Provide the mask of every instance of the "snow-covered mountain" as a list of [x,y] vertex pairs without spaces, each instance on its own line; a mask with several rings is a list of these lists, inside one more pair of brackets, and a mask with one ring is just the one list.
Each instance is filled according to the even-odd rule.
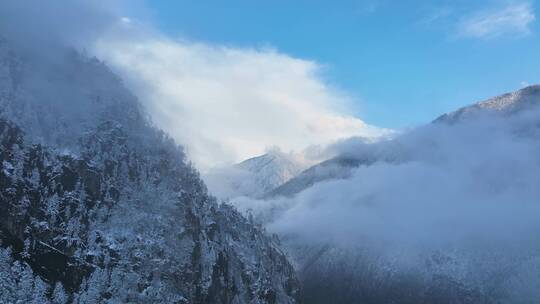
[[255,181],[260,187],[263,192],[268,191],[286,182],[300,173],[305,166],[297,159],[292,156],[276,151],[272,151],[260,156],[251,158],[240,163],[235,166],[237,168],[248,171],[254,174]]
[[0,45],[0,303],[296,303],[298,285],[294,270],[279,247],[277,239],[266,235],[262,229],[225,204],[219,204],[208,192],[198,173],[190,164],[180,147],[164,133],[154,127],[136,99],[104,64],[73,51],[42,57],[31,57],[31,51],[22,55],[3,40]]
[[[393,162],[400,161],[400,158],[406,155],[399,155],[399,147],[386,148],[377,150],[374,146],[370,150],[361,149],[354,153],[347,152],[310,167],[281,185],[265,193],[262,197],[266,199],[276,198],[281,196],[290,197],[320,182],[331,180],[348,178],[354,170],[360,166],[368,166],[376,162]],[[540,106],[540,85],[532,85],[514,92],[504,94],[487,100],[463,107],[455,111],[444,114],[435,119],[433,123],[448,123],[452,124],[460,121],[477,117],[484,117],[487,115],[508,115]],[[385,142],[383,145],[395,146],[393,142]]]
[[203,176],[211,192],[219,197],[226,199],[242,196],[254,198],[258,198],[280,186],[292,179],[305,169],[308,163],[298,156],[281,152],[277,150],[272,150],[263,155],[251,158],[234,165],[226,168],[215,169]]
[[473,117],[477,115],[502,114],[511,114],[538,105],[540,97],[540,85],[532,85],[514,92],[507,93],[487,100],[463,107],[453,112],[447,113],[442,115],[435,120],[435,122],[439,122],[454,123],[460,120]]
[[338,156],[310,167],[284,183],[264,193],[262,198],[269,199],[281,196],[290,197],[320,182],[333,179],[341,179],[350,177],[351,171],[361,165],[369,165],[373,160],[361,159],[339,156]]
[[253,206],[251,212],[271,229],[278,231],[297,271],[303,287],[302,301],[313,303],[533,303],[540,295],[538,272],[540,261],[540,247],[536,241],[538,230],[538,195],[540,136],[540,86],[536,85],[481,102],[442,116],[432,123],[401,134],[391,139],[372,143],[357,142],[347,146],[336,157],[311,167],[267,194],[260,201],[248,200],[239,202],[238,207]]

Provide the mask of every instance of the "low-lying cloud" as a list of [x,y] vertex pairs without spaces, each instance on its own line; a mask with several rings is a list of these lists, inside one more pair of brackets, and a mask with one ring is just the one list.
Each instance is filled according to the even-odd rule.
[[384,130],[369,125],[349,114],[347,110],[351,105],[351,98],[323,81],[320,75],[323,68],[316,62],[295,58],[271,48],[240,48],[181,40],[175,40],[158,35],[150,35],[136,40],[115,39],[103,40],[98,49],[101,57],[114,66],[124,77],[148,109],[156,124],[170,133],[173,137],[186,146],[189,157],[202,169],[238,161],[263,153],[269,146],[277,146],[286,151],[301,151],[310,145],[327,144],[336,140],[353,136],[373,137],[383,134]]
[[[242,210],[251,209],[252,213],[267,221],[266,226],[270,231],[292,240],[289,244],[296,259],[312,256],[316,260],[319,253],[299,248],[336,248],[340,252],[357,252],[341,262],[352,270],[361,260],[388,275],[402,269],[420,275],[435,275],[426,265],[430,258],[441,254],[445,257],[444,268],[439,274],[450,277],[467,286],[490,293],[495,290],[512,293],[513,297],[524,298],[524,303],[538,296],[538,290],[527,295],[520,292],[538,284],[540,280],[521,282],[531,279],[530,274],[522,271],[531,263],[537,263],[540,249],[536,239],[539,232],[540,198],[540,129],[538,125],[540,110],[536,109],[509,116],[479,116],[452,125],[437,123],[419,128],[388,141],[369,144],[352,141],[339,147],[351,156],[354,150],[357,158],[376,157],[378,161],[368,166],[360,166],[349,178],[321,182],[291,198],[279,198],[267,201],[256,201],[243,198],[235,202]],[[325,269],[341,258],[329,256],[316,266]],[[370,251],[368,260],[359,258]],[[318,284],[324,281],[324,272]],[[430,276],[426,284],[432,284]]]
[[[540,188],[536,187],[540,179],[540,172],[537,167],[540,163],[540,131],[535,122],[540,116],[538,111],[532,111],[514,117],[477,119],[455,125],[434,124],[420,128],[391,140],[372,144],[357,142],[353,145],[358,157],[375,157],[380,160],[369,166],[360,166],[349,179],[331,181],[318,184],[284,203],[284,199],[278,199],[279,204],[292,206],[270,226],[273,231],[303,234],[308,238],[325,239],[329,241],[345,239],[346,243],[354,243],[367,238],[405,244],[458,242],[470,238],[484,240],[519,241],[523,238],[533,238],[540,230],[540,224],[535,220],[540,212]],[[349,154],[354,153],[345,144],[342,148]]]

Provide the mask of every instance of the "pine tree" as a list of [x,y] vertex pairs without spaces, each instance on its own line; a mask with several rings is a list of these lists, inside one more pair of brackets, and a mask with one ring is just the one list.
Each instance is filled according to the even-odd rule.
[[54,288],[52,296],[52,304],[65,304],[67,303],[69,298],[64,289],[63,286],[60,282],[57,282]]
[[32,298],[31,304],[43,304],[50,303],[49,299],[47,298],[47,294],[49,287],[42,279],[36,276],[35,278],[34,276],[34,282]]
[[0,303],[11,303],[15,302],[16,298],[16,281],[11,268],[13,261],[11,255],[11,249],[0,249]]
[[12,268],[12,271],[15,276],[17,280],[16,293],[16,297],[19,302],[24,303],[31,303],[33,298],[34,278],[31,268],[24,264],[18,261],[14,261]]

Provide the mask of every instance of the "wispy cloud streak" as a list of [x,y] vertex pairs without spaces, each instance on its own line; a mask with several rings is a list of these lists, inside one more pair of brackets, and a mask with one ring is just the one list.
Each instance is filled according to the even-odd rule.
[[507,35],[526,35],[531,33],[531,25],[536,18],[533,7],[530,2],[523,2],[519,3],[513,3],[495,10],[491,9],[478,12],[462,20],[458,26],[458,33],[461,37],[474,38],[489,39]]

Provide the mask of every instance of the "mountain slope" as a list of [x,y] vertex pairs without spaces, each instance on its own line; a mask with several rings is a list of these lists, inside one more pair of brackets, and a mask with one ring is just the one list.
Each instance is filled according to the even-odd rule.
[[16,291],[23,283],[33,285],[44,283],[44,290],[62,285],[69,303],[295,303],[298,288],[294,270],[278,247],[278,242],[226,204],[219,204],[208,193],[198,174],[186,160],[182,149],[161,131],[152,127],[137,101],[102,63],[73,52],[58,56],[54,64],[19,57],[4,40],[0,54],[0,103],[2,107],[0,122],[0,244],[9,250],[3,252],[0,268],[28,265],[0,286],[0,302],[9,302],[19,297]]
[[236,167],[250,172],[254,174],[255,183],[259,185],[261,193],[266,192],[286,182],[298,174],[304,166],[292,158],[280,152],[270,152],[261,156],[252,158],[244,161],[235,166]]
[[203,176],[211,191],[219,197],[227,199],[242,196],[257,198],[283,184],[299,174],[305,167],[304,162],[293,156],[277,151],[271,151],[263,155],[251,158],[227,168],[216,169]]
[[532,85],[514,92],[508,93],[480,102],[459,109],[453,112],[444,114],[433,121],[438,122],[454,123],[461,120],[479,115],[493,113],[506,114],[510,114],[533,107],[538,105],[540,97],[540,85]]
[[350,177],[351,171],[361,165],[368,165],[373,162],[369,160],[362,160],[354,158],[344,157],[338,156],[306,169],[296,176],[275,188],[267,192],[263,195],[263,199],[269,199],[281,196],[290,197],[312,186],[317,183],[333,179],[341,179]]
[[[381,149],[377,153],[364,149],[356,152],[350,151],[323,162],[315,165],[307,169],[288,181],[272,190],[265,193],[262,197],[266,199],[276,198],[281,196],[290,197],[320,182],[331,180],[348,178],[356,168],[363,165],[368,166],[378,161],[389,162],[397,162],[402,156],[398,155],[399,147],[393,147],[389,149]],[[514,92],[505,94],[461,108],[453,112],[444,114],[435,119],[433,123],[445,123],[454,124],[471,118],[493,114],[510,115],[522,111],[532,109],[540,105],[540,85],[533,85]],[[388,142],[381,145],[394,145]]]
[[534,86],[474,105],[443,116],[437,122],[422,126],[387,141],[349,147],[335,158],[310,168],[269,194],[264,202],[250,203],[260,208],[258,216],[272,229],[279,232],[298,272],[303,289],[303,300],[309,303],[533,303],[539,295],[537,271],[540,259],[540,248],[535,240],[538,229],[538,171],[540,144],[540,86]]

